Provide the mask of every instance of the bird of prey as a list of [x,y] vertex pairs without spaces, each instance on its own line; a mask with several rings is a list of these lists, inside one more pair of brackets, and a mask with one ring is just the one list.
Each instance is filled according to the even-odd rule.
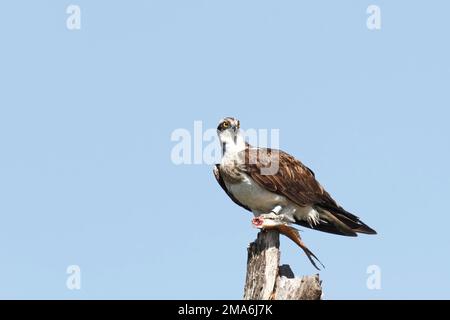
[[356,216],[342,208],[329,194],[316,179],[314,172],[292,156],[280,150],[254,147],[246,142],[240,130],[240,121],[234,118],[228,117],[220,121],[217,130],[222,149],[222,161],[214,167],[214,175],[219,184],[227,194],[235,203],[254,214],[252,222],[259,229],[275,229],[288,237],[301,247],[314,267],[318,268],[313,258],[323,265],[311,251],[303,244],[297,229],[293,228],[293,224],[333,234],[356,237],[358,233],[369,234],[377,234],[374,230],[364,223]]

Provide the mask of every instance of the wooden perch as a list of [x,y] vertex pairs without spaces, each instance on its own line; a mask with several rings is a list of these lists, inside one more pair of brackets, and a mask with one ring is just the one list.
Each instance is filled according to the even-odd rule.
[[280,266],[279,233],[277,230],[259,231],[256,241],[250,243],[248,248],[247,271],[244,295],[244,300],[320,300],[322,293],[321,282],[318,274],[311,276],[305,276],[301,278],[295,278],[293,273],[289,265]]

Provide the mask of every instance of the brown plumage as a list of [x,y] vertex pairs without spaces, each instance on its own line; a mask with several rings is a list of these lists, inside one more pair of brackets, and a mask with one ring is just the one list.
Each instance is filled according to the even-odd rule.
[[[357,233],[376,234],[376,231],[365,224],[356,216],[348,212],[336,203],[336,202],[324,189],[316,179],[313,171],[292,156],[282,151],[265,148],[254,148],[247,144],[244,154],[242,155],[245,159],[245,163],[240,165],[240,170],[248,175],[257,183],[264,188],[274,193],[284,196],[296,204],[302,207],[311,206],[319,212],[320,218],[320,223],[313,226],[306,221],[298,219],[295,223],[302,226],[329,233],[347,236],[357,236]],[[223,179],[220,174],[220,166],[216,165],[214,172],[216,179],[223,189],[234,202],[247,210],[251,211],[250,209],[238,201],[227,189]],[[266,175],[261,173],[264,168],[269,168],[274,165],[274,161],[278,161],[278,170],[273,174]]]
[[265,229],[276,229],[296,243],[306,254],[311,263],[317,268],[314,259],[320,263],[316,256],[305,246],[297,230],[290,225],[293,223],[320,231],[347,236],[355,236],[359,233],[376,234],[375,230],[366,225],[356,216],[343,209],[324,189],[316,179],[313,171],[292,156],[282,151],[265,148],[255,148],[246,143],[240,132],[240,123],[236,118],[227,117],[219,123],[217,130],[223,153],[222,162],[214,167],[214,174],[216,179],[221,187],[234,202],[254,214],[253,224],[258,228]]

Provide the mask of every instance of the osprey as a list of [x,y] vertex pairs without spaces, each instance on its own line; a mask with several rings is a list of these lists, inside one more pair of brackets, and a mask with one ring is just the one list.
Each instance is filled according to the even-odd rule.
[[217,130],[222,149],[222,158],[220,164],[215,165],[214,172],[216,180],[226,193],[235,203],[254,214],[253,225],[261,229],[275,229],[288,237],[301,247],[314,267],[318,268],[313,258],[323,265],[311,251],[303,244],[297,229],[290,226],[293,224],[333,234],[356,237],[358,233],[373,234],[377,232],[365,224],[356,216],[343,209],[324,189],[316,179],[313,171],[292,156],[280,150],[254,147],[246,143],[240,131],[240,122],[236,119],[228,117],[219,122]]

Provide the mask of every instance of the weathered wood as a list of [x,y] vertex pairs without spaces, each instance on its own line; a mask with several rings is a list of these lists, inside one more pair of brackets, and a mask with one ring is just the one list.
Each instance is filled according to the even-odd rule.
[[291,268],[287,265],[280,266],[279,234],[277,230],[259,231],[256,241],[249,244],[248,250],[247,269],[246,281],[244,291],[244,300],[320,300],[322,292],[321,283],[318,274],[313,276],[305,276],[301,278],[295,278]]
[[266,300],[270,299],[273,293],[278,275],[278,268],[280,259],[279,242],[279,231],[271,230],[269,231],[263,231],[259,232],[256,240],[250,244],[248,249],[247,272],[244,296],[244,300]]
[[322,293],[321,282],[318,274],[309,276],[304,276],[301,278],[290,278],[283,276],[278,276],[274,296],[274,300],[320,300]]

